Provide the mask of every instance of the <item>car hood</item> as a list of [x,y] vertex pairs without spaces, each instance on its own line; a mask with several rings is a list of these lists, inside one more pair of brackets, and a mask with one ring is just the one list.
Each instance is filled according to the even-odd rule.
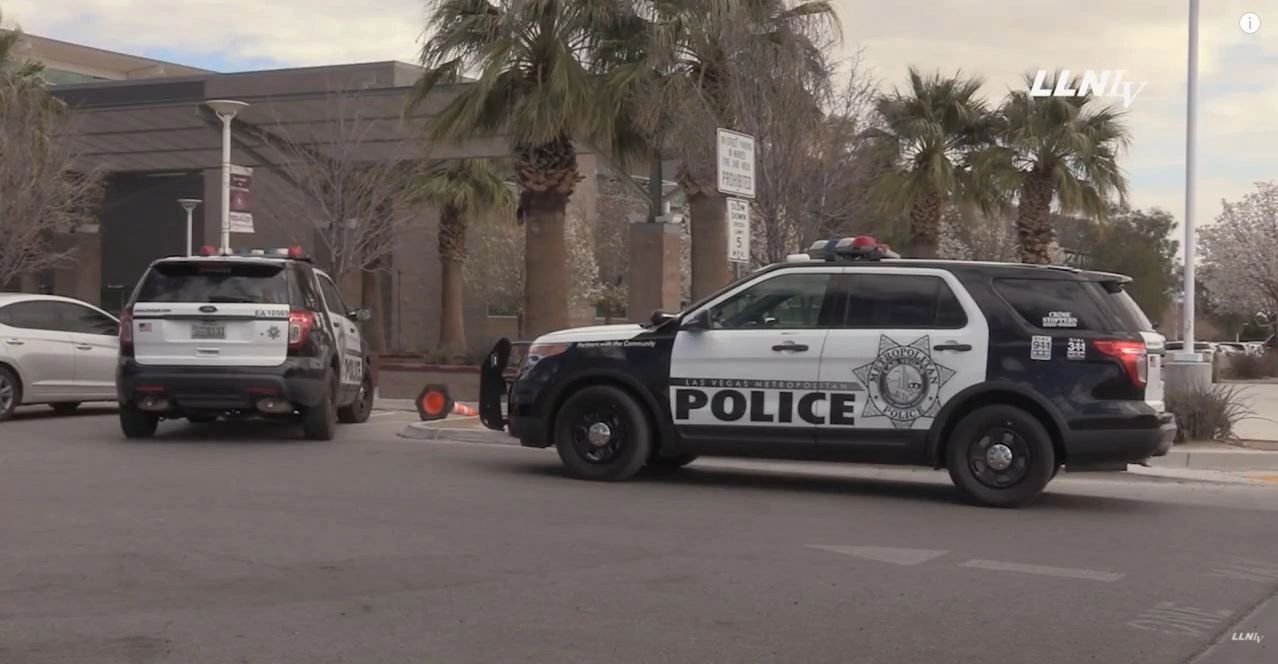
[[538,337],[534,343],[567,343],[597,341],[603,341],[626,340],[631,339],[647,329],[637,324],[618,324],[612,325],[589,326],[556,331]]

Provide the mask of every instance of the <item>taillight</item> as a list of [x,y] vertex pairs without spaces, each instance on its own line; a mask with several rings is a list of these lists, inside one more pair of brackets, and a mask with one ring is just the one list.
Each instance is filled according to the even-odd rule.
[[314,313],[307,311],[292,310],[289,315],[289,324],[288,345],[290,350],[295,350],[300,349],[305,342],[308,334],[314,323],[315,317]]
[[119,345],[121,350],[127,353],[132,352],[134,340],[133,321],[131,307],[126,307],[122,312],[119,325]]
[[1148,377],[1148,369],[1147,350],[1144,341],[1118,340],[1093,340],[1093,345],[1099,352],[1118,359],[1123,366],[1131,381],[1138,386],[1146,385]]

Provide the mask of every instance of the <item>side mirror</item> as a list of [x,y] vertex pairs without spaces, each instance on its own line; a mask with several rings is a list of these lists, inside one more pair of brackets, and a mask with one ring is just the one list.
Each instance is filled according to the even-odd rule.
[[653,312],[650,318],[651,324],[655,327],[660,326],[671,320],[675,319],[677,315],[658,310]]
[[349,319],[359,322],[366,322],[372,319],[372,313],[371,309],[365,308],[352,309],[348,314]]
[[682,330],[694,331],[694,332],[707,330],[711,328],[711,321],[708,309],[701,309],[695,314],[685,319],[680,326]]

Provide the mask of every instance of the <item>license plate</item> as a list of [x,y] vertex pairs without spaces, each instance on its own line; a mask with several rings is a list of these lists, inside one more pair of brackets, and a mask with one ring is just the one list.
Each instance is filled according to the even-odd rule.
[[225,325],[218,323],[194,323],[191,329],[191,338],[204,340],[215,339],[225,339]]

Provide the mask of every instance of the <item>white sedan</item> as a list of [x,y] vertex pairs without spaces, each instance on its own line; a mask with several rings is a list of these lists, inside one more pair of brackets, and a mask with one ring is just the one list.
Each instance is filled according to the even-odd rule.
[[8,419],[19,405],[49,404],[58,412],[72,412],[84,401],[116,401],[115,376],[118,352],[119,321],[101,309],[74,299],[48,295],[0,294],[0,421]]

